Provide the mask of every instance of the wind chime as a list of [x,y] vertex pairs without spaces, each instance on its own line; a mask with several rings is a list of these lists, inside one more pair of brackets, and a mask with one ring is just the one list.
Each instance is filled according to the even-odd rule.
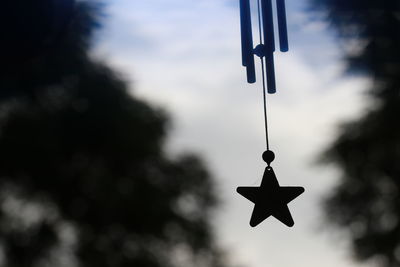
[[[238,187],[237,192],[255,204],[250,221],[250,226],[255,227],[270,216],[274,217],[289,227],[293,226],[294,222],[287,204],[304,192],[304,187],[297,187],[280,186],[270,163],[276,158],[274,154],[270,149],[268,134],[267,105],[266,106],[267,92],[273,95],[276,91],[276,84],[274,64],[275,40],[273,9],[272,0],[257,0],[258,19],[258,23],[260,43],[254,49],[253,41],[250,0],[240,0],[240,6],[241,35],[242,47],[242,65],[246,67],[248,83],[256,83],[256,77],[255,64],[254,55],[258,56],[261,61],[262,80],[263,90],[263,100],[266,138],[266,150],[262,156],[263,160],[267,163],[260,187]],[[276,12],[278,25],[280,52],[286,52],[289,50],[287,29],[285,0],[276,0]]]

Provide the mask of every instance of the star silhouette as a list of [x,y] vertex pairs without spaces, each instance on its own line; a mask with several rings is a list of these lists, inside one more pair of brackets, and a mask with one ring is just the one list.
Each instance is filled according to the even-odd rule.
[[281,187],[278,182],[273,170],[269,165],[265,170],[262,182],[260,187],[238,187],[237,192],[255,204],[250,222],[251,227],[255,227],[271,215],[286,225],[290,227],[294,226],[294,222],[288,207],[287,204],[304,192],[304,187]]

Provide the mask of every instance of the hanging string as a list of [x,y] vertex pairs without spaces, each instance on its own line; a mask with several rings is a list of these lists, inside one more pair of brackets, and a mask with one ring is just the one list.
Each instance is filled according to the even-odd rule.
[[[261,62],[262,76],[263,96],[264,119],[265,123],[266,145],[267,150],[269,150],[269,138],[267,108],[267,98],[266,87],[265,68],[264,59],[265,55],[264,55],[260,57]],[[261,14],[261,6],[260,1],[262,0],[257,0],[258,11],[258,15],[259,33],[260,44],[263,45],[262,31]]]

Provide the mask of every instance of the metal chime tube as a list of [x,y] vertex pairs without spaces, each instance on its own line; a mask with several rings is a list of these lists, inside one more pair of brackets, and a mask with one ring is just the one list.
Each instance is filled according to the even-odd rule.
[[277,0],[277,9],[278,27],[279,31],[280,51],[282,52],[286,52],[289,50],[288,39],[287,23],[286,14],[285,0]]
[[272,6],[272,0],[262,0],[262,16],[264,36],[265,54],[267,80],[268,93],[272,94],[276,92],[276,85],[274,61],[275,42],[274,31],[274,26]]
[[254,57],[253,47],[252,28],[251,17],[250,4],[249,0],[240,0],[240,8],[241,28],[242,50],[242,64],[246,67],[247,73],[247,81],[250,83],[254,83],[256,80]]

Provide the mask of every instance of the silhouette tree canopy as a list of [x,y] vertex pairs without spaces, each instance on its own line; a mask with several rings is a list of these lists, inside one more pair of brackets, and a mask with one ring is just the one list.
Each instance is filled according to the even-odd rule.
[[[175,158],[168,157],[163,149],[169,120],[164,112],[133,96],[128,91],[127,85],[112,69],[89,56],[93,32],[99,25],[100,5],[92,1],[46,0],[25,1],[11,0],[1,4],[1,32],[3,40],[1,47],[2,70],[0,74],[0,233],[1,265],[12,267],[45,266],[80,266],[113,267],[138,266],[142,267],[175,266],[225,266],[221,253],[216,245],[210,223],[212,210],[217,202],[213,181],[203,163],[197,156],[188,154]],[[29,2],[29,8],[22,6]]]
[[333,162],[342,169],[343,173],[342,179],[326,202],[326,214],[328,221],[348,231],[354,248],[355,254],[359,260],[378,259],[381,266],[400,266],[400,197],[399,193],[400,183],[400,125],[399,121],[400,103],[400,2],[396,0],[354,0],[350,1],[332,0],[311,0],[312,7],[325,12],[326,18],[336,30],[343,45],[350,73],[359,72],[371,78],[371,85],[369,89],[371,103],[373,104],[359,120],[350,122],[342,126],[341,133],[325,154],[324,159],[328,162]]

